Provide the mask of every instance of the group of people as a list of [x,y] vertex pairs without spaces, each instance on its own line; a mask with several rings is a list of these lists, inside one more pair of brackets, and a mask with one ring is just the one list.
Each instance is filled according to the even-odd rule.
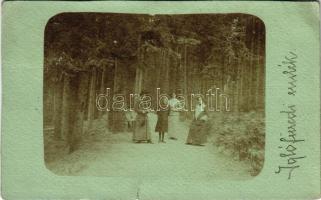
[[[180,126],[180,111],[182,111],[181,107],[180,102],[176,97],[174,92],[169,100],[166,98],[161,100],[159,108],[156,113],[157,115],[157,122],[155,128],[155,132],[157,132],[159,136],[158,143],[165,143],[165,133],[167,133],[169,139],[174,140],[178,140],[178,135],[181,131]],[[191,145],[197,145],[202,146],[206,143],[207,139],[207,124],[208,116],[206,110],[206,106],[204,102],[201,97],[198,97],[196,103],[195,108],[193,114],[193,119],[190,125],[187,138],[186,140],[186,144]],[[135,109],[136,116],[134,121],[133,119],[129,125],[132,127],[133,136],[133,140],[135,143],[139,143],[143,142],[152,143],[151,134],[152,130],[150,120],[148,114],[151,111],[142,107],[137,106]],[[140,97],[147,95],[143,92]],[[136,103],[139,105],[140,101]]]

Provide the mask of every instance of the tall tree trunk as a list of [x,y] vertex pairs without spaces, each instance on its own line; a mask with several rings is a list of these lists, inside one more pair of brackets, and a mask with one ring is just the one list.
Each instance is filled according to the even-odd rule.
[[[255,91],[256,87],[255,82],[255,71],[257,66],[255,66],[255,55],[254,57],[255,48],[254,50],[255,46],[258,50],[258,48],[255,44],[255,38],[253,35],[251,38],[250,54],[251,52],[250,59],[250,73],[249,82],[250,80],[249,89],[249,108],[250,110],[254,108],[255,106]],[[252,26],[252,30],[254,30],[256,31],[255,21],[254,17],[251,21]]]
[[161,54],[159,58],[158,56],[158,60],[159,60],[156,67],[157,68],[156,71],[156,75],[155,73],[156,77],[156,84],[157,88],[163,89],[161,87],[160,78],[161,80],[161,72],[162,62],[162,58],[163,54],[161,50],[160,53]]
[[[166,71],[165,70],[165,74],[166,80],[165,78],[166,82],[166,86],[167,90],[168,91],[171,85],[170,84],[169,76],[170,70],[170,52],[167,50],[165,48],[165,52],[167,51],[167,55],[168,55],[165,61]],[[173,89],[175,92],[175,87]]]
[[[102,70],[100,82],[101,82],[100,85],[99,94],[104,94],[106,93],[105,82],[105,75],[106,71],[105,66]],[[98,111],[98,117],[101,118],[105,112],[106,111]]]
[[81,72],[78,76],[77,87],[78,89],[74,96],[75,96],[73,105],[73,109],[71,115],[71,120],[72,130],[71,134],[68,139],[69,141],[69,151],[70,153],[78,149],[83,136],[84,136],[83,131],[84,114],[85,110],[85,104],[87,91],[88,81],[87,74]]
[[89,91],[89,95],[88,110],[87,114],[88,124],[89,128],[91,128],[92,121],[94,120],[94,111],[95,107],[96,93],[96,82],[97,70],[94,66],[91,71],[91,77]]
[[145,52],[142,52],[141,47],[141,37],[139,34],[138,41],[138,54],[137,58],[138,62],[136,63],[138,63],[136,67],[135,83],[135,87],[134,88],[135,94],[140,94],[141,90],[142,80],[142,71],[141,66],[142,68],[142,60],[143,62],[142,54]]
[[[189,109],[189,107],[190,103],[188,99],[189,99],[188,96],[189,96],[188,91],[188,68],[187,51],[187,45],[185,42],[184,47],[184,89],[185,105],[186,103],[185,107],[188,111]],[[184,112],[185,116],[184,117],[185,120],[190,117],[188,113],[189,112]]]
[[142,70],[139,65],[140,65],[140,62],[136,68],[135,87],[135,94],[140,94],[140,93],[142,89],[142,78],[143,74]]
[[117,57],[113,58],[115,59],[114,62],[114,87],[113,89],[114,95],[117,91],[118,93],[118,79],[117,81],[118,77],[118,62]]
[[240,90],[240,85],[241,85],[240,83],[241,79],[240,75],[241,69],[241,64],[240,64],[241,62],[239,57],[237,60],[237,70],[235,84],[235,90],[234,101],[235,99],[234,105],[235,103],[234,107],[234,111],[240,111],[240,103],[241,99]]
[[186,98],[187,92],[187,45],[185,42],[184,47],[184,94]]
[[[244,82],[243,78],[244,80],[244,68],[245,68],[244,64],[241,64],[240,71],[240,84],[239,89],[240,87],[239,96],[240,96],[239,103],[239,109],[240,111],[244,111],[244,96],[243,92]],[[242,58],[240,63],[243,63],[243,59]]]
[[96,100],[97,95],[100,93],[101,82],[101,78],[102,70],[98,68],[95,70],[97,70],[96,73],[95,90],[95,94],[94,99],[95,100],[94,113],[93,112],[94,116],[94,120],[98,118],[99,118],[99,113],[102,112],[97,109]]
[[260,59],[261,61],[260,52],[261,47],[262,49],[261,42],[261,26],[257,26],[260,27],[256,30],[258,30],[258,37],[257,41],[258,47],[257,45],[256,53],[258,56],[256,70],[256,79],[255,96],[255,108],[256,110],[260,108],[261,106],[261,100],[260,95],[263,95],[261,94],[260,93],[260,84],[263,78],[264,77],[260,77],[261,73],[261,71],[264,71],[264,67],[262,65],[261,67]]
[[63,85],[62,102],[62,106],[61,125],[61,137],[63,140],[67,139],[70,129],[69,130],[70,124],[69,125],[70,109],[70,77],[66,74],[64,74],[63,81]]
[[63,80],[58,80],[54,87],[54,114],[53,118],[54,124],[54,137],[57,139],[62,139],[61,131],[61,127],[62,107],[62,100],[63,84]]

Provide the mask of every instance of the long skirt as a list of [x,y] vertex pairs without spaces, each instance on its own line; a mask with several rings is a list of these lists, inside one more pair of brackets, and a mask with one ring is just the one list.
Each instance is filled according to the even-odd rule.
[[196,145],[201,145],[207,142],[207,124],[205,121],[197,120],[193,120],[190,126],[190,127],[186,143]]
[[168,118],[168,137],[173,138],[177,138],[178,134],[179,136],[180,127],[180,123],[179,112],[171,112]]
[[157,114],[157,123],[155,128],[155,132],[168,132],[168,112],[166,111],[159,111]]
[[146,141],[151,140],[151,129],[149,119],[147,114],[138,114],[136,118],[135,125],[135,127],[133,135],[133,140],[136,141]]

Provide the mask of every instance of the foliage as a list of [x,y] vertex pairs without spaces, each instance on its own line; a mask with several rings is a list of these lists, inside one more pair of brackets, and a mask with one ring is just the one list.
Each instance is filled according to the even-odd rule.
[[[49,68],[60,69],[70,73],[82,71],[92,67],[98,67],[102,64],[106,65],[112,65],[111,61],[116,58],[125,60],[136,59],[140,46],[147,43],[157,47],[166,47],[177,53],[183,54],[183,49],[187,47],[189,56],[194,57],[199,64],[197,73],[203,71],[204,76],[208,71],[203,69],[206,65],[214,73],[217,65],[222,65],[219,54],[223,55],[230,61],[249,55],[250,45],[246,42],[251,37],[257,37],[247,30],[253,17],[249,15],[211,15],[207,16],[203,15],[158,15],[154,16],[146,15],[114,14],[82,13],[65,13],[54,17],[47,23],[45,34],[45,53],[46,63],[45,67]],[[107,59],[109,62],[101,63],[101,59]],[[44,71],[50,73],[50,69]]]
[[254,112],[248,113],[227,113],[222,116],[213,114],[211,122],[213,125],[210,131],[211,140],[215,146],[217,146],[220,152],[227,154],[234,157],[236,159],[250,162],[251,166],[251,174],[254,176],[258,174],[263,167],[264,157],[265,133],[264,117],[264,113]]

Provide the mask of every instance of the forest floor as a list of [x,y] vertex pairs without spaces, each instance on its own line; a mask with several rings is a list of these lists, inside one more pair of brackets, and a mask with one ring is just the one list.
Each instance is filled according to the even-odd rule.
[[[228,179],[239,180],[250,179],[250,168],[247,163],[233,160],[232,158],[221,153],[218,150],[213,144],[208,143],[204,146],[193,146],[184,144],[188,133],[188,123],[184,122],[178,135],[178,140],[169,140],[166,137],[166,143],[158,143],[158,133],[152,132],[152,136],[153,144],[143,143],[136,144],[132,142],[132,133],[128,132],[111,133],[106,129],[101,121],[96,121],[95,129],[89,132],[91,139],[83,143],[77,151],[46,163],[48,169],[55,173],[60,175],[87,176],[130,176],[134,177],[149,176],[163,176],[161,177],[171,176],[203,178]],[[151,127],[155,127],[157,116],[154,114],[150,114]]]

